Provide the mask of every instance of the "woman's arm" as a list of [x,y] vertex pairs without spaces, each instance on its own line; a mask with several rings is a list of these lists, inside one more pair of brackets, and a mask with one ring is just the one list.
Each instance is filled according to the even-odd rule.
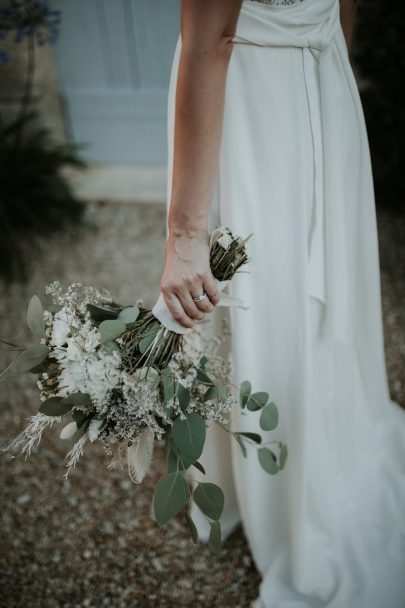
[[[160,284],[162,294],[173,317],[184,326],[192,327],[197,319],[202,319],[219,301],[219,292],[215,286],[209,264],[209,246],[208,223],[218,162],[222,130],[226,75],[233,47],[232,38],[235,32],[242,0],[181,0],[181,39],[182,43],[176,89],[173,168],[171,197],[168,219],[168,235],[165,251],[165,265]],[[196,304],[192,298],[204,291],[208,294],[206,299]]]
[[340,19],[348,50],[350,53],[352,42],[354,29],[357,10],[357,0],[340,0]]

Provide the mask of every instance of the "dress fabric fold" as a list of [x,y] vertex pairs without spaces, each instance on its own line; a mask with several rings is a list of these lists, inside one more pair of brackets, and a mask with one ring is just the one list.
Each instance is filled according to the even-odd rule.
[[[338,0],[308,0],[284,6],[243,0],[227,75],[221,149],[210,217],[210,230],[221,222],[239,235],[254,234],[248,242],[251,264],[228,285],[229,294],[242,299],[250,308],[216,309],[207,325],[207,334],[220,331],[223,318],[229,323],[231,335],[222,347],[232,357],[235,385],[249,378],[254,391],[268,391],[279,410],[279,426],[273,431],[260,431],[258,411],[243,417],[237,406],[230,414],[231,429],[262,433],[263,441],[282,440],[289,450],[286,468],[273,477],[262,471],[253,445],[245,459],[235,441],[214,423],[210,427],[201,460],[207,475],[192,471],[194,479],[216,482],[225,490],[225,509],[221,521],[224,540],[241,523],[254,561],[262,577],[254,608],[405,608],[405,412],[390,398],[384,352],[378,241],[371,162],[362,106],[340,23]],[[169,210],[172,176],[176,81],[181,48],[180,34],[173,59],[168,98],[168,159],[167,206]],[[208,537],[209,525],[194,503],[189,510],[203,541]]]

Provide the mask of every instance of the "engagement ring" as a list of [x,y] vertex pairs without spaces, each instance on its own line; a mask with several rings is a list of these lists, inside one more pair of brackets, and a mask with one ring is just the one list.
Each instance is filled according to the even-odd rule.
[[206,294],[205,292],[203,293],[198,295],[194,297],[193,298],[194,301],[197,302],[202,300],[206,298]]

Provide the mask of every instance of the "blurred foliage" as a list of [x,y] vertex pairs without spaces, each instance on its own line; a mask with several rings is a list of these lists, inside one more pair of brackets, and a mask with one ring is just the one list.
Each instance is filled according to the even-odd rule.
[[[0,5],[0,42],[10,38],[17,44],[25,40],[27,61],[25,77],[23,81],[20,104],[15,118],[7,123],[0,117],[0,223],[2,227],[0,277],[9,280],[25,280],[27,276],[27,260],[33,248],[38,249],[40,236],[45,236],[65,228],[68,223],[80,220],[85,205],[76,198],[61,170],[67,166],[84,167],[76,153],[77,146],[54,143],[48,130],[42,127],[35,112],[30,111],[34,79],[36,46],[55,42],[58,35],[61,15],[59,11],[50,9],[46,0],[10,0]],[[0,63],[10,62],[9,53],[0,48]],[[8,84],[6,74],[2,86],[6,89]]]
[[361,94],[370,142],[377,202],[395,208],[400,208],[404,197],[405,175],[403,164],[405,134],[404,129],[404,107],[401,101],[405,60],[403,45],[405,38],[405,14],[403,2],[386,2],[386,0],[363,0],[358,7],[358,15],[352,55],[353,61],[364,84]]
[[67,166],[82,167],[83,163],[77,158],[75,146],[63,145],[53,143],[47,130],[36,125],[34,112],[25,115],[7,126],[0,129],[0,224],[2,228],[2,237],[0,241],[0,275],[8,280],[17,279],[26,280],[26,260],[30,249],[38,247],[38,236],[45,235],[65,228],[67,223],[77,221],[81,218],[85,205],[75,197],[67,181],[61,173],[61,169]]

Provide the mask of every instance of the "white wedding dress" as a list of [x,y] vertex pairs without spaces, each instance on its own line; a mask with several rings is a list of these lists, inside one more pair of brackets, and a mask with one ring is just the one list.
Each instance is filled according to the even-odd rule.
[[[227,76],[224,121],[218,174],[210,219],[210,228],[221,222],[240,235],[254,234],[248,243],[250,271],[236,275],[228,289],[232,295],[242,298],[249,309],[218,307],[211,316],[213,326],[228,314],[232,330],[231,347],[236,384],[249,378],[255,391],[266,390],[279,408],[279,426],[272,432],[260,431],[257,412],[241,418],[238,408],[231,413],[233,429],[261,432],[265,440],[278,439],[288,444],[289,455],[285,469],[272,477],[261,469],[253,446],[245,460],[236,442],[218,426],[211,426],[201,460],[207,472],[206,477],[197,472],[193,476],[220,484],[227,496],[222,521],[224,540],[240,521],[262,580],[253,608],[405,608],[405,412],[390,398],[385,367],[375,206],[368,142],[361,103],[340,24],[338,0],[243,0]],[[175,89],[181,41],[179,37],[173,61],[168,100],[168,206],[170,201],[173,143]],[[209,525],[194,504],[190,511],[203,540],[207,539]]]

